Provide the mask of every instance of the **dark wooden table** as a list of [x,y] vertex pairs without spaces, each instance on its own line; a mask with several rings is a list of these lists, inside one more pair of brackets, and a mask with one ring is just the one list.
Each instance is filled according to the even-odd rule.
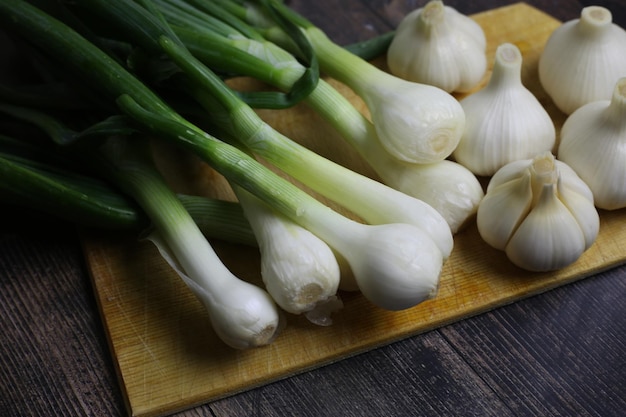
[[[626,267],[620,267],[531,298],[345,360],[178,414],[184,416],[587,416],[609,417],[626,416]],[[121,416],[127,413],[75,229],[70,225],[52,219],[38,217],[31,211],[0,205],[0,412],[0,416]],[[288,2],[324,29],[340,44],[368,38],[391,29],[405,13],[424,4],[426,0],[333,0],[301,1]],[[576,18],[584,6],[595,4],[611,9],[616,23],[626,27],[626,1],[620,0],[577,1],[573,0],[537,0],[527,2],[563,21]],[[449,0],[445,3],[468,15],[513,2],[498,0]]]

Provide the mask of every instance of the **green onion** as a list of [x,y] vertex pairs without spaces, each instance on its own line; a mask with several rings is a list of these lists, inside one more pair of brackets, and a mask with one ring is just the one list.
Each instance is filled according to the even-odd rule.
[[[421,229],[409,224],[392,223],[373,226],[365,225],[349,219],[332,210],[284,179],[275,175],[262,165],[240,152],[239,157],[215,163],[214,167],[232,181],[244,188],[254,176],[267,187],[256,189],[255,195],[294,221],[318,236],[332,247],[348,262],[360,290],[371,302],[385,309],[398,310],[409,308],[435,295],[443,262],[442,252],[429,235]],[[119,104],[125,111],[163,137],[175,140],[184,127],[144,110],[128,96],[123,96]],[[188,130],[184,145],[189,146],[196,154],[209,160],[211,151],[200,145],[205,136]],[[236,172],[230,172],[234,167]]]
[[19,156],[14,153],[7,153],[5,147],[0,144],[0,188],[2,192],[2,199],[10,203],[34,208],[40,211],[86,226],[111,229],[134,230],[147,225],[146,218],[129,199],[123,196],[108,184],[96,178],[80,174],[46,163]]
[[[394,310],[405,309],[433,296],[436,292],[443,261],[442,252],[427,233],[417,227],[406,224],[365,225],[349,219],[332,210],[237,149],[211,136],[177,114],[156,95],[115,62],[71,29],[20,0],[8,6],[0,2],[0,19],[4,25],[17,31],[56,57],[65,67],[90,80],[91,85],[115,100],[121,110],[132,118],[147,132],[172,141],[200,156],[230,181],[237,184],[323,239],[347,260],[364,295],[374,303],[384,308]],[[159,19],[151,19],[144,25],[145,9],[137,10],[134,3],[111,1],[96,6],[104,6],[103,18],[112,16],[105,10],[116,11],[113,26],[122,25],[121,34],[129,30],[140,37],[156,28],[157,36],[145,36],[145,48],[160,47],[150,52],[166,52],[184,69],[187,76],[194,75],[196,82],[210,80],[210,69],[195,66],[197,59],[182,63],[181,58],[191,56],[180,42],[158,27]],[[229,106],[229,116],[238,122],[243,118],[244,123],[238,129],[252,127],[245,119],[248,111],[238,112],[243,106],[236,100],[219,103]],[[297,159],[299,154],[293,154],[288,158]],[[288,159],[286,154],[277,159]],[[89,5],[99,2],[89,1]]]
[[[304,100],[332,125],[348,143],[352,145],[377,173],[384,183],[393,188],[427,203],[439,212],[446,220],[451,230],[455,232],[476,213],[478,204],[483,194],[482,188],[476,177],[463,166],[447,160],[432,164],[410,164],[399,160],[387,152],[381,144],[373,124],[336,90],[323,80],[319,80],[317,86]],[[236,71],[288,91],[305,70],[295,57],[276,45],[254,35],[246,39],[245,34],[256,33],[252,28],[240,33],[234,27],[229,27],[227,38],[213,32],[205,22],[210,22],[215,18],[187,5],[184,10],[170,7],[163,13],[167,17],[174,16],[176,21],[185,22],[185,29],[175,27],[176,33],[195,56],[211,67],[217,66],[230,71]],[[348,202],[356,200],[347,190],[340,193]],[[311,174],[295,175],[302,180],[315,175]],[[220,54],[215,53],[215,45],[220,45]],[[358,213],[366,219],[372,221],[365,213]],[[236,27],[240,27],[245,23],[241,22]]]
[[[43,161],[33,158],[32,153],[44,153],[36,148],[29,147],[24,151],[24,144],[0,135],[0,187],[1,193],[0,202],[32,208],[80,226],[100,229],[138,231],[148,227],[149,222],[145,214],[131,198],[120,192],[118,188],[96,176],[83,174],[64,168],[73,163],[58,159],[52,150],[53,161]],[[249,246],[258,246],[255,237],[238,203],[197,196],[179,194],[178,198],[206,237]],[[45,156],[51,156],[51,151],[46,149]],[[7,144],[12,145],[10,150]]]
[[201,231],[207,238],[216,239],[228,242],[245,245],[253,247],[257,247],[258,243],[249,223],[246,219],[240,203],[229,201],[192,195],[177,194],[178,198],[187,212],[189,213]]
[[127,140],[119,137],[110,139],[99,149],[110,165],[109,174],[131,195],[145,211],[154,224],[154,234],[150,238],[188,286],[207,308],[212,325],[220,339],[230,346],[239,349],[265,345],[275,338],[282,327],[280,313],[271,297],[261,288],[241,280],[232,274],[221,261],[194,221],[154,167],[148,156],[147,146],[138,138]]
[[[64,149],[63,156],[59,150],[48,146],[42,147],[0,135],[0,155],[2,167],[2,197],[5,201],[39,210],[79,225],[106,229],[139,230],[147,227],[148,221],[142,210],[130,199],[109,183],[96,176],[95,172],[83,173],[84,169],[74,160],[87,155],[76,155],[75,149]],[[257,242],[239,204],[210,198],[186,195],[177,195],[205,236],[235,243],[257,246]],[[38,110],[0,103],[1,111],[39,127],[58,144],[72,143],[82,135],[70,129],[57,119]],[[84,137],[90,134],[108,135],[110,131],[94,126],[81,133]],[[130,131],[118,121],[112,129],[117,133]]]
[[343,46],[347,50],[351,53],[365,60],[371,60],[379,57],[386,52],[395,34],[395,31],[390,31],[380,35],[366,40]]
[[257,238],[261,255],[261,273],[266,289],[281,308],[289,313],[296,314],[304,313],[314,324],[325,325],[333,324],[329,314],[341,308],[342,304],[336,294],[340,281],[340,270],[337,259],[329,246],[312,233],[274,210],[253,195],[234,185],[234,190]]
[[422,201],[400,192],[330,161],[301,146],[270,127],[248,106],[235,95],[226,84],[213,75],[208,68],[196,65],[191,54],[179,48],[167,39],[163,39],[163,48],[195,79],[188,84],[188,89],[210,113],[211,120],[254,152],[312,189],[342,205],[371,224],[381,224],[393,222],[400,222],[414,225],[428,234],[437,244],[446,259],[451,252],[453,243],[451,231],[445,219],[434,208]]

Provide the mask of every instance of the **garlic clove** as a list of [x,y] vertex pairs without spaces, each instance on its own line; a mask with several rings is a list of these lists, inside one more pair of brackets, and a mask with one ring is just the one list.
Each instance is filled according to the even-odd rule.
[[618,79],[626,74],[626,31],[612,22],[611,11],[601,6],[590,6],[582,9],[580,18],[566,22],[551,34],[540,57],[538,69],[541,84],[558,108],[566,114],[570,114],[582,105],[595,101],[610,98],[614,84]]
[[562,177],[569,178],[573,178],[576,180],[567,180],[567,188],[563,189],[569,192],[573,192],[579,195],[589,201],[594,201],[594,197],[592,192],[588,185],[583,181],[579,180],[580,177],[578,175],[568,164],[561,160],[555,159],[555,164],[557,165],[559,172]]
[[487,185],[486,191],[490,192],[496,187],[507,182],[517,178],[521,176],[521,172],[528,168],[529,162],[525,159],[523,160],[517,160],[507,164],[501,168],[492,176]]
[[[579,184],[578,181],[569,182],[566,188],[561,180],[558,185],[558,192],[560,199],[570,212],[575,219],[583,234],[585,245],[584,250],[588,249],[594,242],[599,232],[600,225],[600,221],[598,213],[593,204],[593,198],[590,194],[590,189],[579,186],[572,186],[572,184]],[[560,164],[561,172],[566,165]]]
[[492,188],[485,196],[478,207],[477,216],[477,226],[483,240],[491,246],[499,250],[505,250],[511,236],[528,213],[532,202],[532,195],[529,175],[518,175],[517,178],[513,178]]
[[602,100],[586,104],[578,109],[568,117],[562,128],[558,154],[559,158],[568,165],[582,178],[592,191],[596,207],[609,210],[626,207],[626,76],[615,84],[611,100]]
[[400,24],[388,49],[387,62],[391,73],[406,80],[432,85],[449,92],[460,92],[472,90],[482,79],[487,69],[486,48],[486,39],[482,28],[473,20],[438,0],[432,0],[422,8],[417,9],[407,15]]
[[514,44],[504,43],[497,48],[492,76],[485,88],[459,101],[466,115],[466,123],[464,132],[457,147],[453,153],[453,158],[477,175],[491,176],[501,167],[512,161],[531,158],[541,152],[551,150],[556,140],[556,131],[550,116],[533,94],[523,86],[521,79],[522,54]]
[[536,206],[532,209],[511,238],[505,249],[508,258],[516,265],[529,271],[548,271],[563,268],[577,260],[586,248],[585,240],[581,230],[575,218],[564,204],[556,197],[556,184],[545,184]]

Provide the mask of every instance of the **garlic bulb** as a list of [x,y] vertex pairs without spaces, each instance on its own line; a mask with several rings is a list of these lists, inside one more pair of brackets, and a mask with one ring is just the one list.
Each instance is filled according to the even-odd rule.
[[514,161],[497,171],[488,184],[486,195],[479,205],[477,216],[477,224],[480,235],[490,246],[503,251],[514,264],[524,269],[532,271],[548,271],[562,268],[576,261],[584,251],[588,249],[595,240],[599,231],[599,216],[595,208],[591,191],[569,166],[555,159],[551,153],[545,152],[531,159]]
[[491,175],[504,165],[515,160],[530,158],[539,153],[551,150],[555,143],[556,133],[554,125],[549,115],[536,98],[521,82],[522,55],[518,48],[511,43],[504,43],[497,48],[492,76],[485,88],[461,100],[461,104],[466,116],[466,125],[464,133],[453,155],[456,160],[477,175]]
[[485,74],[487,66],[485,34],[480,26],[473,20],[438,0],[432,0],[423,7],[408,14],[399,25],[388,49],[387,62],[391,73],[406,80],[432,85],[449,92],[459,92],[468,91],[476,86],[482,79]]
[[559,158],[573,168],[592,190],[597,208],[612,210],[626,207],[626,78],[620,78],[614,88],[612,100],[601,100],[584,105],[569,116],[562,129],[558,153]]
[[541,84],[558,108],[566,114],[570,114],[579,107],[590,102],[605,99],[610,99],[613,88],[618,79],[626,74],[626,31],[612,22],[612,14],[608,9],[598,6],[590,6],[582,9],[580,18],[566,22],[554,31],[548,40],[539,61],[539,75]]

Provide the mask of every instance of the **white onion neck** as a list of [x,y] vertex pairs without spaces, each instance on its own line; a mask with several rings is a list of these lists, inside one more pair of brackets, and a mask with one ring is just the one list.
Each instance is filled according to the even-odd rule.
[[607,9],[600,6],[591,6],[583,8],[577,27],[585,36],[601,36],[608,30],[609,30],[612,24],[612,13]]
[[487,87],[491,89],[518,86],[522,86],[521,78],[522,56],[518,48],[512,44],[506,43],[499,46],[496,51],[493,72]]
[[614,89],[610,103],[606,110],[605,115],[609,121],[617,127],[621,131],[626,131],[626,77],[619,79]]
[[432,34],[436,27],[440,25],[444,22],[445,14],[445,10],[443,2],[439,0],[432,0],[423,7],[418,19],[416,19],[416,26],[419,32],[428,35]]

